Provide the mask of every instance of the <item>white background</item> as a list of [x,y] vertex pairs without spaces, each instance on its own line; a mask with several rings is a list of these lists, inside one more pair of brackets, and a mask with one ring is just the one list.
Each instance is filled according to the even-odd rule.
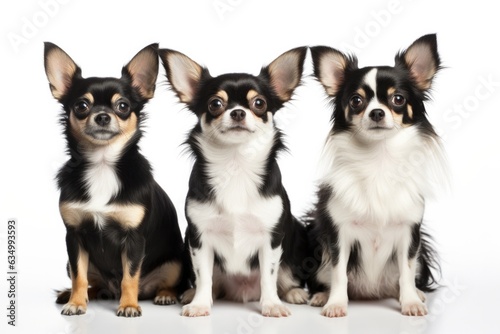
[[[138,332],[247,333],[314,332],[339,333],[499,333],[498,310],[500,269],[498,255],[498,206],[500,182],[499,92],[500,82],[498,35],[500,28],[497,12],[488,1],[459,2],[394,0],[360,1],[275,1],[253,0],[159,1],[148,0],[119,2],[62,0],[2,1],[0,12],[2,26],[0,76],[2,102],[0,124],[0,269],[0,315],[2,332],[71,333]],[[397,301],[351,302],[348,318],[327,320],[319,315],[320,309],[307,306],[291,306],[293,314],[289,319],[265,319],[260,316],[257,302],[244,305],[216,301],[211,318],[187,319],[180,316],[180,306],[157,307],[146,301],[141,303],[144,315],[137,319],[117,318],[114,314],[117,302],[91,302],[86,316],[62,317],[52,290],[70,286],[66,273],[65,229],[58,213],[58,191],[53,177],[65,160],[65,144],[58,121],[60,106],[51,96],[43,66],[43,40],[59,44],[82,68],[84,76],[119,76],[121,68],[143,47],[153,42],[183,52],[208,67],[213,75],[229,72],[249,72],[254,74],[284,51],[298,46],[323,44],[357,54],[360,65],[392,65],[395,53],[422,35],[438,33],[438,46],[444,67],[435,80],[432,100],[426,104],[429,116],[443,137],[452,172],[453,189],[428,204],[424,222],[435,238],[442,258],[444,287],[429,297],[429,315],[423,319],[400,316]],[[295,215],[304,214],[314,200],[316,169],[320,150],[329,127],[330,110],[322,88],[311,77],[310,56],[306,60],[304,83],[296,92],[295,100],[278,113],[277,125],[286,133],[290,153],[281,155],[279,162]],[[169,89],[162,68],[155,97],[147,107],[146,134],[141,143],[142,150],[154,167],[156,177],[175,203],[183,231],[185,224],[183,204],[192,162],[181,145],[196,120],[176,99]],[[11,217],[18,220],[18,271],[17,328],[7,326],[7,281],[6,223]]]

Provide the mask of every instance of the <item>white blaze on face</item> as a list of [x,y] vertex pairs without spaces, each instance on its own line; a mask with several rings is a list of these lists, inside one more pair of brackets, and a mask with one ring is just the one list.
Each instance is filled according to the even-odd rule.
[[[391,110],[384,104],[379,100],[377,95],[378,91],[377,82],[377,74],[378,70],[374,68],[367,73],[364,78],[364,84],[370,88],[373,92],[373,96],[370,100],[366,101],[367,106],[357,125],[361,127],[361,129],[366,130],[372,132],[388,130],[393,129],[394,125],[394,121]],[[379,109],[384,112],[384,116],[381,120],[377,122],[372,119],[370,115],[371,115],[372,111],[376,110]]]

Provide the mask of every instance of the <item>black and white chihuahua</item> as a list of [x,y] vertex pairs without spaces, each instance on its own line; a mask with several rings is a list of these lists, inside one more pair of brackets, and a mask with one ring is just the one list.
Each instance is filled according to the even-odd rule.
[[318,259],[318,268],[307,284],[312,295],[311,305],[323,307],[322,314],[328,317],[341,317],[347,314],[348,297],[354,299],[399,298],[403,315],[423,315],[427,313],[424,291],[432,291],[436,282],[433,272],[436,268],[435,253],[429,243],[428,235],[421,230],[425,201],[435,186],[447,178],[445,159],[439,139],[427,118],[424,106],[432,81],[440,66],[436,35],[426,35],[415,41],[407,50],[397,54],[394,67],[385,66],[358,68],[356,58],[324,46],[312,47],[314,74],[333,101],[333,126],[324,148],[324,171],[319,188],[317,203],[310,228],[310,253]]
[[289,100],[300,82],[307,48],[303,47],[288,51],[263,68],[258,76],[241,73],[224,74],[213,78],[208,70],[181,53],[172,50],[160,49],[160,56],[164,64],[169,82],[181,101],[198,117],[199,121],[191,132],[187,141],[195,160],[190,179],[185,211],[188,223],[185,242],[191,257],[196,290],[186,294],[182,315],[187,316],[205,316],[210,314],[213,297],[239,301],[261,300],[262,315],[275,317],[288,316],[290,312],[280,299],[293,303],[306,303],[308,296],[303,288],[305,281],[299,266],[307,251],[305,226],[292,216],[288,196],[282,184],[280,171],[276,161],[278,153],[284,149],[281,132],[275,127],[273,116]]
[[117,316],[135,317],[142,314],[137,299],[154,298],[155,304],[173,304],[180,293],[186,280],[182,280],[182,263],[183,243],[175,209],[168,196],[154,180],[150,165],[144,156],[139,152],[138,143],[141,137],[142,109],[154,93],[159,64],[156,43],[144,48],[122,69],[122,78],[83,78],[80,69],[64,51],[52,43],[45,43],[45,68],[52,94],[63,106],[61,122],[64,126],[70,160],[62,167],[57,176],[58,184],[61,191],[59,209],[67,230],[66,241],[69,259],[68,273],[72,281],[72,288],[59,293],[57,303],[65,303],[61,314],[74,315],[86,313],[88,298],[108,298],[121,297]]

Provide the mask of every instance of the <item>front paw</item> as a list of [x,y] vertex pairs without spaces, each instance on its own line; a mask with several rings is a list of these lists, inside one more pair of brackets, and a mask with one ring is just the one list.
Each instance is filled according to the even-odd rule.
[[410,316],[423,316],[429,313],[428,312],[426,305],[420,300],[414,300],[416,301],[402,302],[401,305],[401,311],[403,315]]
[[210,314],[211,309],[210,305],[198,304],[194,304],[193,303],[183,306],[182,311],[182,315],[188,317],[192,317],[209,316]]
[[142,311],[140,307],[141,306],[136,305],[132,306],[124,306],[120,305],[116,313],[117,316],[130,317],[138,317],[142,315]]
[[291,313],[289,309],[284,305],[282,303],[278,303],[266,302],[262,304],[262,315],[266,317],[286,317],[290,315]]
[[339,317],[343,317],[347,315],[347,304],[343,303],[335,303],[333,304],[328,304],[323,307],[321,314],[326,317],[332,318]]
[[87,305],[85,304],[79,304],[71,302],[68,302],[68,303],[64,305],[61,314],[70,316],[73,315],[81,315],[86,313]]

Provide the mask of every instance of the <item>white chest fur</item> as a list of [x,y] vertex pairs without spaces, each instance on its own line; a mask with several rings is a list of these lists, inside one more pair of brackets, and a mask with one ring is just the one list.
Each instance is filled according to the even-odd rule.
[[208,162],[208,170],[209,182],[214,191],[214,201],[202,203],[194,200],[188,200],[187,207],[187,214],[192,222],[198,228],[203,244],[211,248],[217,253],[224,257],[226,272],[247,275],[251,273],[248,263],[249,257],[256,254],[263,244],[270,242],[272,230],[281,216],[283,209],[283,204],[280,196],[264,197],[260,195],[259,190],[262,184],[262,177],[272,145],[272,136],[265,141],[261,135],[259,141],[250,142],[234,147],[224,149],[213,147],[201,142],[202,151]]
[[96,212],[103,211],[110,200],[113,197],[119,192],[121,184],[115,169],[116,162],[120,156],[121,150],[111,145],[98,149],[86,155],[89,161],[89,166],[86,171],[84,177],[87,188],[87,193],[90,199],[87,204],[88,210]]
[[333,217],[337,223],[351,223],[356,221],[381,226],[389,224],[410,223],[420,222],[423,214],[424,198],[430,196],[436,183],[441,182],[446,174],[439,143],[431,138],[422,138],[415,129],[410,127],[402,130],[392,138],[369,144],[356,142],[350,134],[343,134],[330,137],[325,148],[325,156],[327,172],[323,178],[323,183],[331,186],[334,191],[335,195],[330,207]]

